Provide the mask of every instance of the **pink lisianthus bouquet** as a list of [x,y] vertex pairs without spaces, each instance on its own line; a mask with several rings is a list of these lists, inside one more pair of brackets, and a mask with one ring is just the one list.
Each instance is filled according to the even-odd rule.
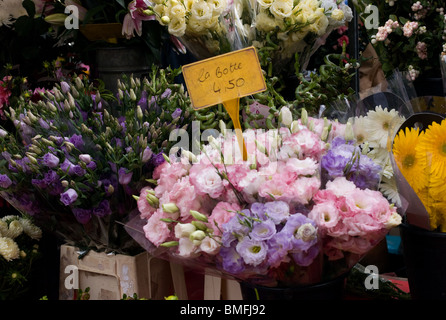
[[[316,283],[347,272],[358,260],[382,239],[389,230],[400,223],[401,219],[394,206],[376,189],[377,185],[364,185],[358,177],[372,174],[380,168],[354,145],[351,126],[324,119],[309,118],[304,109],[301,120],[290,119],[286,107],[281,112],[282,126],[276,130],[251,130],[243,132],[248,156],[246,161],[242,160],[235,134],[224,128],[218,137],[211,137],[198,156],[183,149],[180,156],[172,152],[165,162],[155,169],[151,185],[144,188],[136,198],[140,215],[128,224],[127,229],[151,254],[188,265],[207,272],[213,271],[222,276],[268,286],[289,286]],[[328,164],[343,163],[343,174],[338,176],[328,169],[327,158],[335,158]],[[341,145],[348,147],[334,155],[329,153]]]

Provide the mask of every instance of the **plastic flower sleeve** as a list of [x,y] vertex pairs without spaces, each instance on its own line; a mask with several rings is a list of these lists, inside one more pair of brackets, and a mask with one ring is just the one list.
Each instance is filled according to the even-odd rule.
[[129,222],[126,229],[140,239],[143,234],[150,243],[142,241],[144,247],[161,257],[209,272],[209,270],[242,281],[270,286],[294,286],[321,282],[345,273],[385,236],[389,229],[399,224],[399,217],[395,207],[388,202],[381,193],[364,187],[361,183],[369,180],[370,169],[375,173],[381,169],[364,156],[362,166],[354,166],[360,154],[344,124],[310,117],[303,110],[301,119],[295,119],[283,109],[278,130],[247,130],[244,135],[249,157],[247,161],[242,161],[234,133],[229,130],[216,138],[210,138],[208,144],[202,146],[202,153],[194,156],[185,150],[179,159],[172,156],[154,172],[153,179],[136,197],[140,214],[139,220]]
[[[406,151],[403,145],[397,145],[397,140],[403,137],[407,140],[411,134],[417,137],[416,144],[420,144],[419,136],[434,123],[440,124],[444,120],[444,116],[439,114],[428,112],[416,113],[410,117],[402,124],[397,133],[397,137],[393,140],[391,157],[396,179],[399,194],[402,201],[402,209],[407,223],[428,230],[432,230],[443,224],[442,217],[436,211],[441,210],[438,201],[434,200],[431,194],[435,188],[429,175],[426,178],[424,171],[430,172],[434,163],[432,154],[428,152],[424,153],[419,152],[413,145],[408,146]],[[408,143],[403,140],[401,144]],[[413,143],[415,140],[409,140]],[[411,174],[408,170],[413,171]]]

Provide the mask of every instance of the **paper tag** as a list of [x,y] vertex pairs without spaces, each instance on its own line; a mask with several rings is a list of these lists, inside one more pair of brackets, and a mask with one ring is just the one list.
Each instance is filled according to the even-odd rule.
[[189,95],[194,109],[200,109],[212,106],[227,101],[246,96],[266,90],[266,86],[256,50],[253,46],[244,49],[217,56],[186,65],[182,67],[183,74]]

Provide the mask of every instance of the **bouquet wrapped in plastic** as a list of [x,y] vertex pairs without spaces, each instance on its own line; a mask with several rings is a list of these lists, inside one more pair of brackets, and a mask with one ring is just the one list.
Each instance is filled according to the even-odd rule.
[[344,25],[352,19],[352,12],[349,6],[342,1],[328,0],[303,0],[299,1],[285,0],[214,0],[210,1],[172,0],[164,1],[156,0],[146,8],[150,9],[145,11],[148,15],[153,11],[156,18],[161,24],[167,26],[168,32],[179,39],[184,45],[198,60],[241,49],[252,45],[256,47],[263,58],[261,62],[271,62],[274,69],[280,71],[298,53],[301,68],[305,68],[311,56],[323,42],[325,37],[333,30]]
[[137,199],[140,214],[128,223],[127,230],[151,254],[187,265],[206,272],[264,286],[283,287],[319,283],[346,273],[361,257],[382,240],[389,230],[400,223],[401,217],[394,206],[376,189],[382,168],[366,155],[356,143],[351,124],[308,117],[303,109],[301,119],[295,121],[287,107],[282,107],[280,117],[282,126],[276,130],[247,130],[244,134],[248,155],[247,161],[242,161],[234,133],[223,128],[221,135],[209,138],[209,142],[197,156],[188,151],[182,151],[180,157],[173,154],[155,170],[151,184],[143,188]]
[[100,92],[93,84],[75,77],[71,83],[63,81],[51,89],[43,89],[34,93],[25,92],[16,106],[7,112],[8,119],[12,121],[16,129],[13,133],[0,128],[0,144],[2,149],[0,157],[0,195],[25,215],[33,216],[35,223],[43,229],[53,232],[68,244],[85,249],[101,250],[129,253],[142,250],[118,222],[124,223],[129,215],[137,207],[132,196],[145,185],[145,179],[150,178],[154,168],[163,161],[162,152],[168,149],[170,131],[189,122],[188,113],[189,103],[182,86],[174,84],[173,79],[177,74],[168,70],[153,69],[151,77],[142,80],[131,77],[119,80],[117,98]]

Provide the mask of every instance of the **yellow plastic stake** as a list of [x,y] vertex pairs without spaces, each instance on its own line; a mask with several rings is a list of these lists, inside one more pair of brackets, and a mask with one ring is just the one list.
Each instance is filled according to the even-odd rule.
[[243,160],[247,161],[247,152],[243,137],[239,116],[239,106],[240,98],[246,96],[266,90],[266,85],[260,65],[255,47],[249,47],[244,49],[217,56],[186,65],[182,67],[183,74],[191,101],[194,109],[203,109],[217,104],[222,103],[230,116],[233,122]]
[[232,100],[224,101],[223,104],[231,119],[233,123],[237,138],[243,161],[247,161],[247,151],[243,136],[243,134],[240,122],[239,115],[239,106],[240,98],[237,98]]

